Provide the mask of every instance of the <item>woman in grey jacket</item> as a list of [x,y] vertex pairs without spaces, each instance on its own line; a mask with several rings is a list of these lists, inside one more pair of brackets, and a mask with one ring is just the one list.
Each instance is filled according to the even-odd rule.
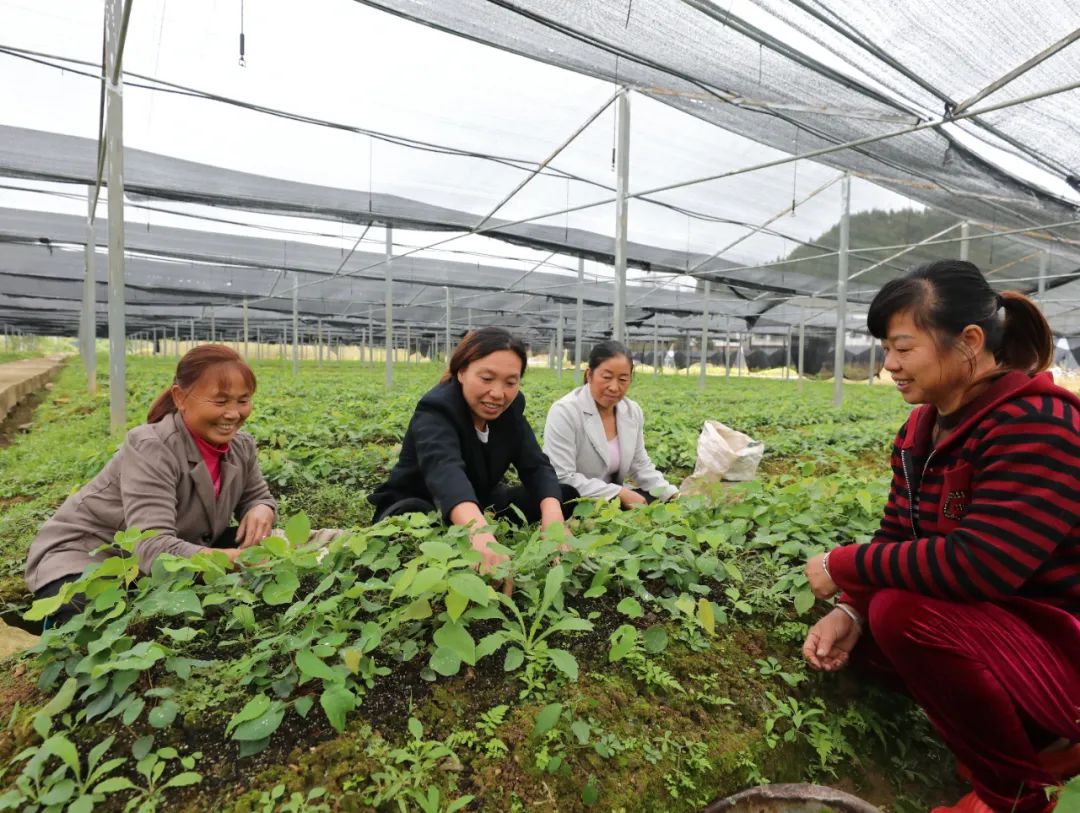
[[[255,544],[271,534],[277,506],[259,469],[253,437],[238,431],[251,412],[256,382],[253,372],[238,354],[225,346],[207,344],[189,351],[179,362],[174,382],[152,405],[146,423],[129,431],[124,444],[95,479],[67,499],[41,529],[30,547],[26,569],[26,583],[37,599],[56,595],[66,583],[77,580],[88,565],[110,555],[96,550],[112,543],[115,532],[131,528],[157,531],[156,535],[138,543],[135,548],[141,572],[148,574],[155,558],[162,552],[187,557],[212,548],[221,549],[234,561],[241,548]],[[57,614],[58,620],[76,610],[70,606]],[[240,521],[238,527],[229,528],[233,515]]]
[[[666,500],[676,495],[677,491],[654,466],[644,447],[642,409],[626,396],[633,374],[633,361],[627,348],[618,342],[608,341],[594,346],[590,354],[584,384],[556,401],[549,410],[544,433],[544,450],[552,464],[561,483],[573,487],[583,497],[617,498],[624,508],[644,504],[658,498]],[[629,480],[633,481],[636,489],[623,485]]]

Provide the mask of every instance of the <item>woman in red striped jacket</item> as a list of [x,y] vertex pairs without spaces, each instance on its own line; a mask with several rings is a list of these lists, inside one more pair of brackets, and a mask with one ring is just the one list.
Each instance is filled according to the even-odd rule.
[[882,286],[869,308],[868,329],[885,347],[885,364],[904,400],[918,406],[898,434],[892,453],[892,485],[880,528],[869,544],[841,546],[809,560],[805,572],[818,599],[841,595],[835,607],[810,630],[802,652],[813,668],[833,672],[851,659],[906,691],[925,710],[975,789],[954,806],[933,813],[1042,813],[1052,808],[1044,789],[1080,772],[1080,398],[1055,385],[1047,369],[1053,357],[1053,337],[1038,306],[1019,292],[995,293],[975,265],[948,259],[923,266]]

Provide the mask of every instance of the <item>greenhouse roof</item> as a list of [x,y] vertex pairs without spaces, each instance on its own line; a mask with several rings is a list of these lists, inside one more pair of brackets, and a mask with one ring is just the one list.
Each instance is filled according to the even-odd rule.
[[[266,4],[265,27],[250,35],[264,56],[243,67],[184,56],[186,27],[203,24],[217,36],[219,17],[207,1],[176,11],[148,1],[134,11],[125,58],[125,164],[128,325],[132,332],[214,316],[225,330],[238,327],[244,299],[254,326],[280,325],[292,312],[292,288],[304,321],[322,320],[348,337],[382,322],[385,226],[393,226],[395,318],[422,331],[441,331],[449,294],[453,324],[510,324],[538,336],[550,333],[560,310],[573,327],[578,257],[585,259],[584,330],[594,337],[611,331],[615,242],[614,96],[621,86],[632,91],[627,317],[629,336],[674,335],[700,329],[705,302],[694,277],[711,279],[710,327],[778,332],[797,324],[834,325],[837,241],[816,242],[839,220],[841,173],[851,173],[851,212],[928,206],[956,219],[922,247],[868,246],[853,230],[847,323],[856,330],[876,287],[913,263],[959,252],[960,221],[969,221],[971,242],[990,244],[986,270],[995,286],[1036,292],[1043,277],[1045,311],[1059,332],[1080,332],[1080,203],[1077,141],[1080,11],[1067,2],[980,4],[960,1],[844,4],[814,0],[586,2],[465,0],[452,4],[377,0],[312,8],[308,28],[291,27],[285,4]],[[67,10],[46,36],[14,24],[0,54],[14,80],[0,89],[6,125],[0,128],[0,175],[20,179],[0,189],[0,321],[38,332],[73,332],[82,295],[85,194],[97,172],[96,110],[100,40],[87,35],[87,11],[75,3],[56,3]],[[345,103],[325,79],[362,83],[363,104]],[[98,261],[99,326],[104,324],[104,255]],[[106,245],[103,206],[94,242]],[[297,62],[266,58],[292,49]]]

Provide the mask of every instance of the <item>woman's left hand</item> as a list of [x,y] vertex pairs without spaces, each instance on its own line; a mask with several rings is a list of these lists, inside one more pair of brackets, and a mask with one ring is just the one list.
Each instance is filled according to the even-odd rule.
[[804,571],[809,583],[811,590],[816,598],[824,600],[832,597],[840,590],[823,566],[824,554],[819,554],[809,560]]
[[269,505],[261,504],[253,507],[242,517],[237,530],[236,539],[238,545],[242,550],[256,545],[271,534],[275,517],[275,512]]

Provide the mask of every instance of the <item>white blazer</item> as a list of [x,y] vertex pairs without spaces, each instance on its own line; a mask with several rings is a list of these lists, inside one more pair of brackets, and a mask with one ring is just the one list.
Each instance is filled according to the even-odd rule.
[[643,412],[636,402],[624,397],[615,407],[616,423],[620,453],[620,466],[614,482],[605,482],[604,478],[609,468],[608,442],[598,409],[587,385],[582,385],[556,401],[549,410],[544,431],[544,449],[561,483],[575,488],[582,497],[616,498],[627,479],[633,480],[638,488],[666,499],[677,491],[654,466],[644,447],[643,430]]

